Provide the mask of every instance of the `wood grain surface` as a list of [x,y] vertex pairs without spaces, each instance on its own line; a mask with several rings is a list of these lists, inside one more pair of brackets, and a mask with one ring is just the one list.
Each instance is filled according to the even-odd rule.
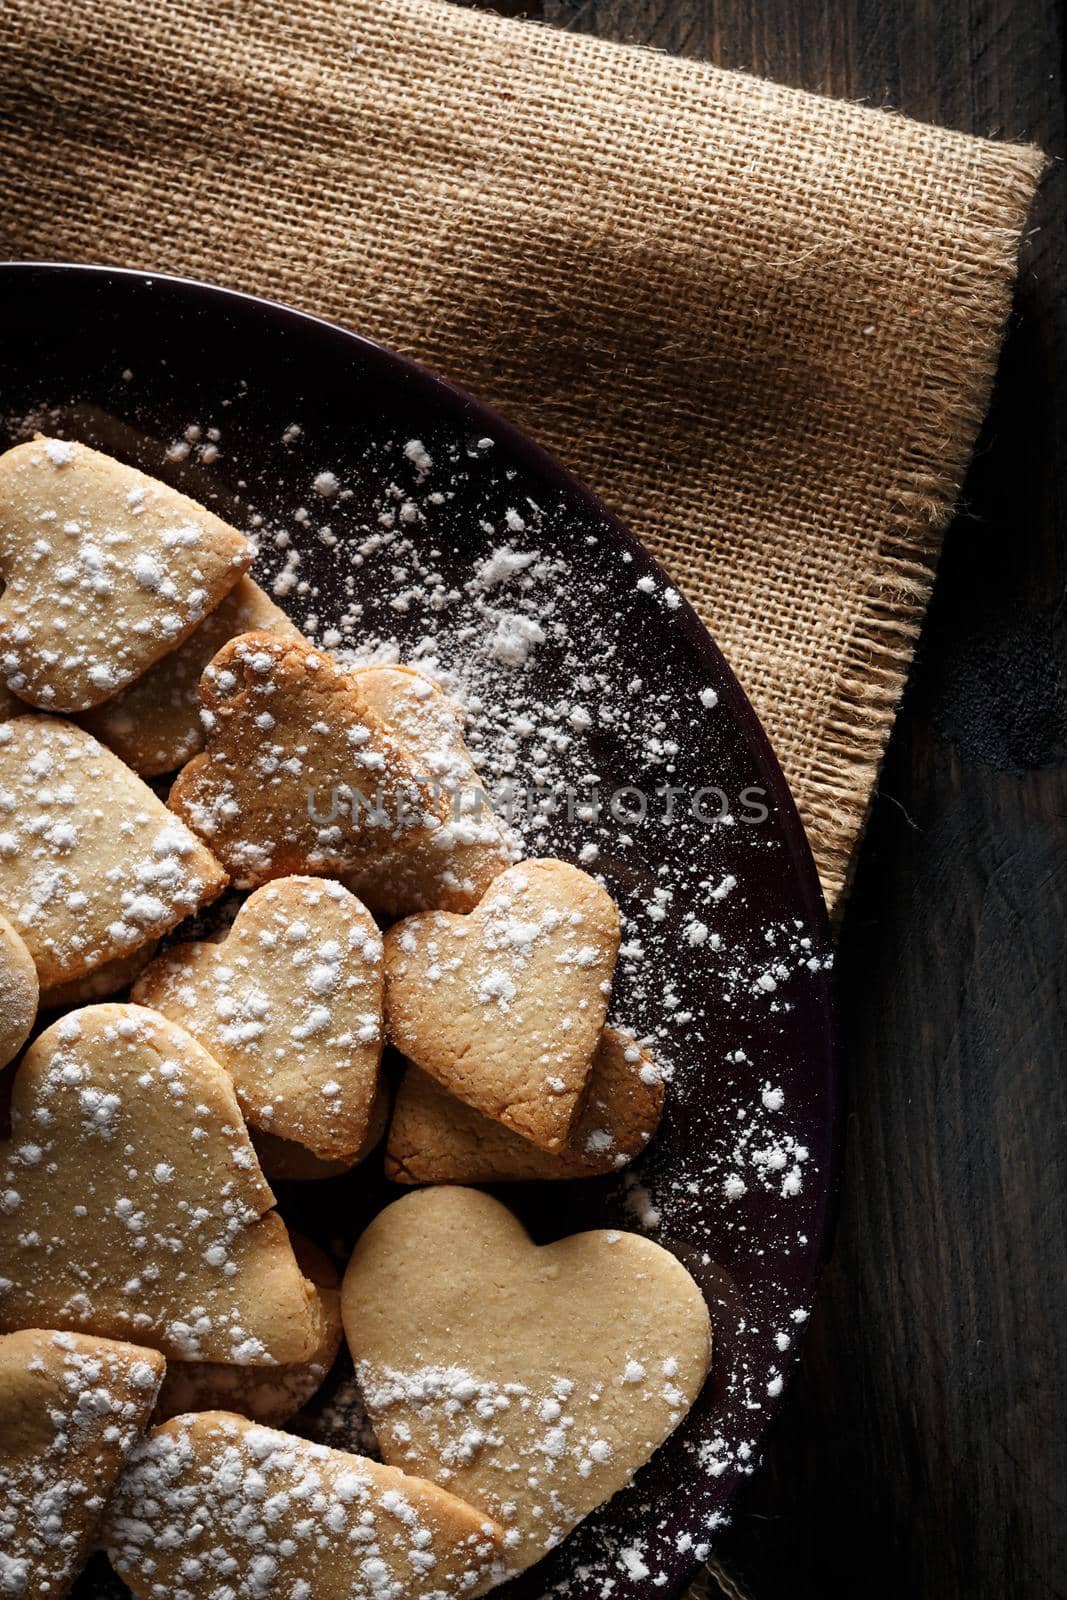
[[867,101],[972,132],[1035,140],[1059,160],[1045,181],[1024,257],[1015,315],[993,406],[946,548],[933,605],[877,797],[841,937],[840,980],[850,1087],[846,1172],[836,1250],[786,1414],[718,1552],[724,1593],[865,1600],[1033,1600],[1067,1594],[1067,1363],[1064,1004],[1067,987],[1067,711],[1064,622],[1067,389],[1067,205],[1063,8],[1052,0],[530,0],[497,7],[577,29],[704,58],[803,87]]

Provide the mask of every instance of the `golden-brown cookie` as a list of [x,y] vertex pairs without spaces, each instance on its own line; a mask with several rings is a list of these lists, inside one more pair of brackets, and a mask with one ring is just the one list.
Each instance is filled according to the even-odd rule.
[[437,824],[422,840],[349,878],[350,887],[375,911],[391,920],[429,909],[468,912],[477,904],[493,879],[509,865],[512,855],[504,828],[490,804],[464,742],[462,716],[456,704],[427,676],[403,666],[381,665],[353,669],[352,676],[368,705],[394,732],[438,791]]
[[441,1488],[365,1458],[336,1451],[224,1412],[178,1417],[148,1435],[125,1474],[108,1516],[105,1538],[112,1565],[139,1600],[380,1600],[450,1600],[477,1594],[491,1571],[500,1547],[500,1530],[486,1517]]
[[273,1365],[309,1359],[322,1343],[322,1312],[317,1293],[301,1272],[258,1165],[227,1075],[184,1030],[142,1007],[110,1003],[68,1013],[37,1038],[24,1055],[13,1080],[10,1140],[0,1149],[0,1331],[43,1325],[137,1340],[177,1360],[199,1359],[246,1365]]
[[440,1482],[506,1526],[508,1568],[522,1571],[560,1542],[582,1518],[623,1486],[684,1418],[704,1383],[710,1364],[710,1323],[699,1287],[675,1257],[643,1236],[607,1231],[580,1234],[537,1248],[508,1209],[480,1190],[440,1187],[414,1191],[380,1213],[359,1240],[343,1283],[342,1308],[347,1339],[384,1460]]
[[26,1600],[62,1600],[92,1551],[110,1495],[151,1414],[165,1365],[159,1353],[125,1343],[55,1331],[30,1329],[0,1336],[0,1595]]
[[380,1078],[378,1090],[370,1113],[366,1137],[360,1147],[351,1158],[330,1160],[319,1157],[302,1145],[261,1130],[249,1130],[262,1169],[269,1182],[318,1181],[343,1175],[366,1159],[384,1138],[389,1117],[390,1097],[384,1080]]
[[184,1413],[225,1410],[271,1427],[283,1427],[314,1397],[336,1359],[343,1338],[338,1274],[329,1258],[310,1241],[293,1232],[290,1238],[299,1269],[318,1289],[323,1311],[321,1344],[306,1361],[270,1368],[199,1362],[172,1362],[168,1367],[153,1417],[157,1424]]
[[39,998],[39,984],[32,956],[18,932],[4,916],[0,914],[0,1069],[12,1061],[28,1038],[37,1014]]
[[102,706],[85,714],[78,720],[134,770],[145,777],[173,772],[203,748],[203,731],[200,719],[199,681],[205,668],[227,640],[250,631],[266,631],[281,637],[300,638],[299,630],[256,584],[245,575],[177,649],[166,655],[133,684]]
[[360,869],[403,844],[415,842],[434,821],[432,787],[419,779],[414,762],[368,706],[353,681],[326,654],[303,641],[285,641],[264,633],[250,633],[226,643],[203,674],[200,688],[207,747],[178,773],[168,803],[209,843],[240,886],[251,887],[277,877],[307,872],[336,875]]
[[385,942],[387,1032],[395,1046],[460,1099],[548,1151],[563,1149],[583,1096],[605,1018],[619,942],[619,915],[609,895],[591,877],[565,862],[545,859],[521,862],[499,876],[471,914],[428,913],[403,920],[388,931]]
[[81,444],[39,437],[0,454],[0,576],[7,583],[0,601],[0,677],[17,696],[40,708],[61,712],[84,711],[113,697],[176,646],[209,614],[251,563],[253,551],[247,539],[204,508],[155,479]]
[[619,1170],[639,1155],[653,1136],[663,1109],[664,1081],[650,1054],[623,1031],[606,1026],[594,1057],[586,1096],[565,1148],[552,1155],[454,1097],[428,1074],[410,1065],[397,1092],[385,1158],[385,1176],[404,1184],[451,1183],[475,1184],[530,1180],[553,1180],[591,1176]]
[[68,721],[31,714],[0,725],[0,904],[31,951],[42,988],[50,989],[136,951],[220,893],[228,881],[219,863],[143,782],[86,731]]
[[244,904],[223,940],[176,945],[155,958],[133,987],[134,1002],[156,1009],[187,1029],[231,1075],[245,1119],[253,1126],[302,1145],[324,1160],[352,1161],[366,1140],[377,1091],[382,1042],[383,981],[381,936],[372,916],[357,898],[334,880],[287,876],[258,889]]

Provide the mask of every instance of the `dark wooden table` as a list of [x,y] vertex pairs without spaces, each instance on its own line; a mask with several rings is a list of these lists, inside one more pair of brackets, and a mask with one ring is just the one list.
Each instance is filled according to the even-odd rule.
[[[846,1173],[837,1247],[787,1413],[718,1553],[724,1569],[758,1600],[815,1595],[864,1600],[1028,1600],[1067,1594],[1067,1363],[1064,998],[1067,987],[1067,709],[1064,612],[1067,386],[1067,172],[1059,164],[1043,184],[993,408],[946,547],[933,605],[877,797],[841,939],[841,991],[851,1084]],[[698,56],[815,90],[897,107],[917,117],[973,132],[1034,140],[1063,160],[1065,18],[1058,0],[526,0],[503,7],[574,28]]]

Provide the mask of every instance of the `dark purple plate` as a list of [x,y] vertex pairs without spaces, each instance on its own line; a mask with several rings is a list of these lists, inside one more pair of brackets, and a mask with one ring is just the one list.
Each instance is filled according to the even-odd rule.
[[[830,1227],[840,1096],[831,1012],[828,926],[812,860],[791,796],[756,717],[707,632],[657,564],[596,499],[545,452],[471,398],[411,363],[348,332],[280,306],[190,282],[106,269],[22,265],[0,268],[0,434],[5,445],[38,428],[102,447],[175,484],[262,540],[257,574],[298,623],[329,648],[391,647],[446,674],[468,701],[471,739],[490,793],[515,792],[528,854],[565,856],[600,874],[624,911],[624,944],[611,1015],[651,1038],[672,1073],[662,1131],[636,1167],[615,1178],[499,1190],[540,1239],[594,1225],[640,1228],[678,1254],[705,1289],[715,1328],[714,1372],[693,1412],[635,1481],[506,1594],[668,1600],[695,1574],[742,1476],[753,1472],[806,1319]],[[281,1210],[339,1258],[389,1189],[374,1158],[331,1183],[278,1186]],[[122,1592],[100,1568],[78,1586],[82,1596]]]

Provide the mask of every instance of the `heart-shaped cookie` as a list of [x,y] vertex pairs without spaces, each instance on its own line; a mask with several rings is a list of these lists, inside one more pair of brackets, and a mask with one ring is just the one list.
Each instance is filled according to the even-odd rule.
[[594,1058],[585,1099],[566,1145],[556,1155],[543,1150],[449,1094],[433,1077],[409,1065],[397,1093],[385,1159],[385,1174],[394,1181],[407,1184],[452,1183],[478,1184],[510,1181],[555,1180],[596,1175],[619,1170],[639,1155],[653,1136],[663,1109],[664,1081],[650,1054],[620,1029],[605,1026]]
[[62,1600],[93,1548],[108,1500],[126,1462],[149,1419],[165,1365],[157,1352],[118,1342],[57,1331],[23,1330],[0,1338],[0,1595],[28,1600]]
[[12,1061],[27,1039],[35,1021],[39,999],[39,985],[35,966],[29,950],[17,931],[6,918],[0,915],[0,1069]]
[[465,744],[461,712],[437,685],[423,674],[403,666],[380,665],[353,669],[352,677],[368,705],[397,736],[438,791],[437,824],[423,840],[397,852],[348,880],[352,888],[373,910],[392,920],[429,909],[468,912],[479,902],[492,880],[510,864],[512,854],[505,831],[489,802]]
[[206,1362],[173,1362],[168,1365],[153,1417],[157,1424],[184,1413],[224,1410],[272,1427],[283,1427],[314,1397],[335,1361],[343,1339],[338,1275],[330,1259],[305,1237],[292,1232],[290,1239],[296,1260],[305,1277],[318,1288],[323,1313],[321,1345],[307,1360],[276,1367],[248,1367]]
[[497,877],[471,914],[428,913],[403,920],[388,931],[385,942],[387,1031],[398,1049],[460,1099],[544,1149],[557,1153],[566,1143],[584,1091],[605,1018],[619,942],[619,915],[609,895],[588,875],[565,862],[545,859],[521,862]]
[[39,437],[0,455],[0,576],[6,584],[0,603],[0,676],[19,697],[43,709],[66,712],[86,710],[109,699],[176,647],[221,600],[252,562],[251,543],[210,512],[169,487],[84,445]]
[[203,730],[200,718],[199,681],[204,670],[227,640],[250,631],[267,631],[279,637],[300,638],[299,630],[254,582],[245,575],[177,649],[166,655],[133,684],[102,706],[81,716],[80,721],[134,770],[145,777],[173,772],[203,748]]
[[441,1488],[365,1458],[329,1449],[224,1412],[179,1417],[150,1433],[132,1460],[109,1512],[105,1538],[110,1559],[120,1577],[140,1600],[460,1600],[484,1589],[500,1547],[500,1531],[489,1519]]
[[369,1115],[366,1137],[352,1156],[341,1159],[325,1159],[315,1155],[303,1145],[262,1130],[251,1129],[252,1140],[262,1169],[269,1182],[318,1181],[340,1176],[367,1158],[380,1143],[385,1134],[389,1119],[390,1095],[385,1079],[380,1077],[378,1090]]
[[0,904],[31,952],[42,988],[48,990],[140,949],[221,892],[228,879],[216,859],[135,774],[85,730],[67,721],[33,714],[0,724]]
[[170,793],[169,804],[212,848],[243,888],[295,873],[349,874],[421,836],[436,820],[431,786],[422,780],[412,759],[365,702],[354,681],[323,653],[302,640],[286,641],[258,631],[227,642],[202,675],[200,690],[207,747],[181,770]]
[[508,1531],[507,1566],[522,1571],[559,1542],[581,1519],[623,1486],[682,1420],[702,1387],[710,1364],[710,1325],[704,1298],[677,1258],[642,1236],[606,1231],[583,1233],[537,1248],[508,1209],[480,1190],[441,1187],[414,1192],[383,1210],[359,1239],[344,1280],[341,1312],[364,1396],[384,1460],[442,1483],[501,1522]]
[[325,1160],[351,1160],[365,1141],[377,1090],[382,1041],[383,978],[381,937],[374,920],[357,898],[335,881],[291,876],[259,888],[244,904],[223,940],[175,945],[151,962],[133,986],[134,1002],[156,1009],[189,1031],[231,1075],[245,1119],[255,1127],[300,1144]]
[[271,1365],[308,1359],[322,1343],[322,1313],[315,1288],[300,1273],[270,1189],[262,1177],[227,1074],[190,1036],[163,1017],[137,1006],[109,1003],[69,1013],[34,1040],[18,1067],[13,1084],[10,1142],[0,1146],[0,1331],[45,1325],[135,1340],[178,1360],[200,1359],[247,1365]]

